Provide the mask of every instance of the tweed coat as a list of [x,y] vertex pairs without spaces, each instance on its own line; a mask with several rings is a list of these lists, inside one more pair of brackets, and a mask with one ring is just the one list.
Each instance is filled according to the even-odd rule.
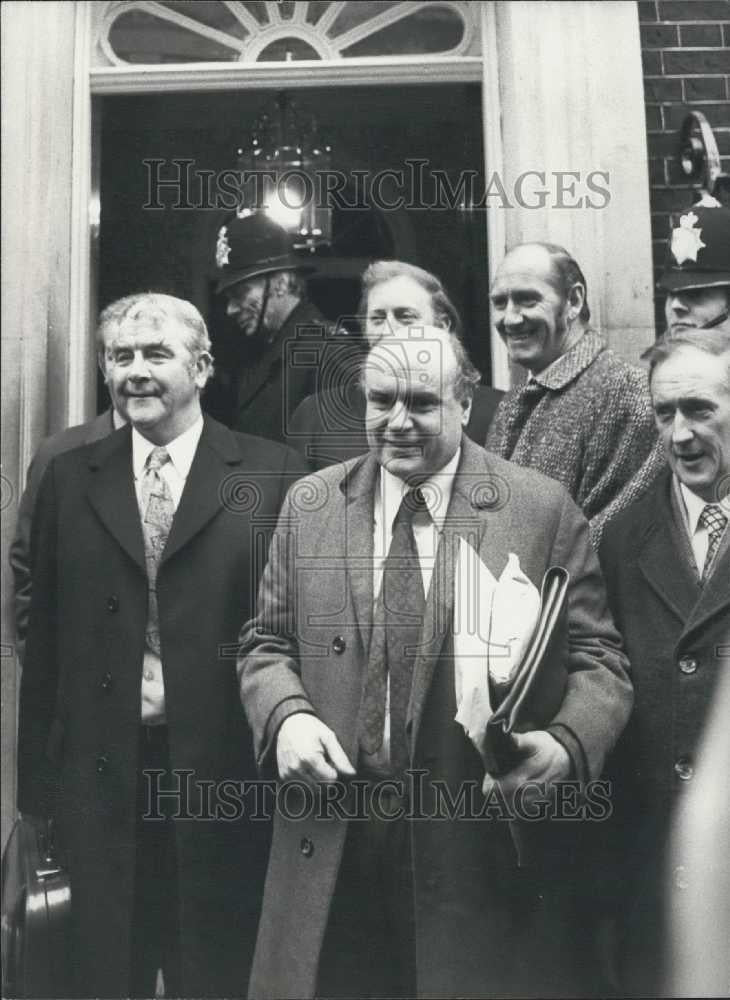
[[[130,931],[134,886],[137,762],[140,725],[140,691],[148,596],[143,539],[132,474],[131,430],[128,426],[102,440],[52,459],[38,495],[32,538],[32,595],[26,659],[21,682],[18,806],[28,815],[54,813],[72,884],[73,933],[71,951],[75,996],[129,996]],[[240,995],[244,992],[259,906],[267,838],[263,824],[214,821],[217,799],[204,811],[199,782],[241,781],[254,775],[251,740],[238,697],[233,650],[242,618],[249,615],[259,571],[256,552],[265,551],[286,487],[304,470],[300,456],[278,445],[232,432],[207,417],[162,559],[157,584],[170,760],[189,799],[185,813],[195,818],[175,820],[184,995]]]
[[607,527],[600,550],[610,604],[632,666],[635,695],[635,711],[609,765],[616,788],[614,824],[610,828],[616,908],[623,930],[624,989],[632,993],[660,991],[665,939],[663,925],[669,903],[666,893],[678,890],[684,877],[677,861],[668,886],[664,871],[671,816],[681,795],[691,784],[697,746],[722,671],[727,671],[730,641],[730,534],[727,530],[710,579],[701,588],[683,525],[677,523],[671,500],[672,474],[666,468],[643,498],[623,512]]
[[561,482],[589,520],[594,544],[599,543],[607,507],[614,514],[635,497],[629,493],[624,503],[619,499],[624,489],[652,450],[657,437],[646,376],[642,370],[627,363],[610,350],[597,332],[588,330],[577,344],[535,377],[536,382],[546,390],[529,414],[518,419],[519,436],[513,445],[509,437],[520,387],[514,387],[502,401],[487,436],[486,447],[505,458],[534,469]]
[[[439,548],[424,621],[425,650],[416,660],[407,727],[412,765],[438,778],[482,780],[484,772],[477,754],[455,722],[453,663],[448,653],[453,603],[453,553],[460,533],[470,539],[491,571],[499,576],[512,550],[526,573],[538,586],[548,565],[565,564],[571,575],[568,622],[567,685],[562,708],[549,723],[551,732],[568,748],[578,777],[595,777],[628,717],[632,698],[619,639],[608,613],[600,570],[588,540],[587,524],[561,485],[488,454],[462,436],[462,455]],[[258,616],[242,630],[241,690],[261,767],[270,760],[280,722],[294,710],[312,710],[333,730],[351,761],[357,761],[358,715],[366,669],[373,610],[372,552],[373,496],[378,464],[370,454],[303,479],[290,494],[283,510],[259,593]],[[551,908],[554,900],[532,858],[517,858],[507,822],[456,820],[422,820],[412,823],[418,987],[419,996],[541,995],[566,993],[570,930]],[[250,997],[312,997],[316,990],[318,963],[346,833],[347,819],[309,815],[295,822],[278,810],[250,988]]]
[[19,659],[23,662],[31,590],[30,569],[30,543],[31,527],[36,498],[46,467],[54,456],[100,439],[110,434],[114,429],[111,408],[91,420],[63,430],[42,441],[28,468],[25,488],[19,504],[15,535],[10,547],[9,558],[14,577],[16,639]]

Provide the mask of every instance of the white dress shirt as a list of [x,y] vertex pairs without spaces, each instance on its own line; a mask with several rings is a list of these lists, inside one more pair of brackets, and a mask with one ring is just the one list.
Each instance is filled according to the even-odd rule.
[[[428,595],[439,541],[451,497],[453,482],[460,459],[461,448],[444,467],[421,484],[428,512],[416,512],[412,519],[414,538],[419,560],[425,595]],[[376,604],[381,588],[385,563],[392,539],[393,525],[403,498],[410,487],[400,479],[381,467],[374,499],[373,554],[373,592]],[[366,769],[377,774],[388,774],[390,764],[390,685],[388,676],[386,692],[386,706],[382,746],[373,755],[361,753],[361,760]]]
[[[159,470],[169,486],[175,511],[178,506],[198,445],[203,428],[202,414],[193,425],[165,446],[170,458]],[[143,662],[141,692],[141,721],[147,725],[159,725],[165,723],[165,698],[162,662],[152,650],[145,648]],[[145,466],[150,454],[157,446],[132,428],[132,459],[135,489],[140,517],[144,516],[142,488]]]

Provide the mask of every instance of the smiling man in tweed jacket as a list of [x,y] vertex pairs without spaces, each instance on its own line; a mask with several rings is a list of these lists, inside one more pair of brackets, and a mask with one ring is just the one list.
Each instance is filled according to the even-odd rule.
[[598,333],[591,329],[585,277],[575,260],[561,247],[550,244],[521,244],[508,253],[499,267],[491,293],[494,324],[509,353],[510,360],[528,370],[528,381],[514,388],[503,398],[487,437],[486,448],[521,465],[536,469],[563,484],[588,518],[594,545],[599,542],[609,504],[615,514],[623,505],[615,500],[652,450],[656,436],[644,372],[615,356]]

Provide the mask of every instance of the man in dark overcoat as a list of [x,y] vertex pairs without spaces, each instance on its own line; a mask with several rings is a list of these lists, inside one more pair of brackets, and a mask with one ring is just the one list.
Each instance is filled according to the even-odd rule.
[[617,918],[621,933],[617,949],[622,969],[621,990],[632,995],[662,994],[667,963],[665,921],[673,893],[681,893],[693,874],[677,857],[667,873],[667,847],[672,815],[685,790],[691,788],[696,770],[699,740],[722,671],[727,671],[730,648],[730,533],[728,529],[730,478],[730,335],[720,330],[689,329],[668,335],[649,350],[650,386],[656,422],[668,465],[645,495],[608,526],[600,551],[611,607],[632,665],[636,708],[611,765],[616,792],[615,823],[606,830],[614,859],[613,876]]
[[106,371],[127,426],[99,441],[53,458],[39,489],[31,539],[32,598],[20,705],[18,806],[24,815],[54,817],[72,888],[71,996],[153,996],[161,969],[166,996],[240,996],[245,990],[258,911],[266,845],[265,827],[247,820],[240,783],[253,775],[251,740],[237,694],[232,644],[252,599],[265,547],[287,485],[304,471],[298,455],[270,442],[232,432],[201,414],[200,395],[211,369],[210,345],[203,319],[189,303],[165,295],[147,294],[128,298],[115,335],[107,346]]
[[[285,504],[260,590],[257,616],[242,630],[241,695],[254,732],[258,762],[283,779],[250,988],[250,997],[585,995],[575,977],[575,932],[560,905],[559,865],[560,849],[543,851],[545,825],[508,823],[509,811],[494,812],[495,789],[508,800],[532,779],[548,790],[565,778],[585,783],[597,776],[630,711],[631,692],[619,639],[607,610],[602,578],[588,539],[588,525],[561,485],[489,454],[462,434],[469,417],[471,391],[479,379],[457,338],[444,329],[400,329],[371,348],[364,371],[370,453],[304,479]],[[463,538],[496,578],[501,575],[511,552],[537,589],[548,566],[564,565],[571,574],[558,703],[520,735],[512,763],[494,785],[475,746],[455,718],[457,706],[453,637],[455,557]],[[299,804],[286,798],[287,779],[317,788],[326,801]],[[457,800],[462,791],[470,803],[450,817],[438,808],[439,788]],[[409,585],[385,584],[400,570],[414,574]],[[358,789],[371,798],[360,813],[352,799]],[[414,770],[424,777],[422,794],[408,786]]]

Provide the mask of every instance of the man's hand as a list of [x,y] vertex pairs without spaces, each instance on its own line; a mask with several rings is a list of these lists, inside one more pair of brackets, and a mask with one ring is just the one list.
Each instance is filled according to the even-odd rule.
[[514,735],[516,750],[519,758],[512,770],[495,778],[488,773],[485,776],[482,789],[484,796],[488,795],[497,782],[505,798],[510,802],[518,788],[528,782],[539,782],[549,786],[551,783],[567,779],[570,773],[571,761],[566,749],[550,734],[543,730]]
[[277,740],[277,765],[281,780],[301,780],[315,789],[318,783],[335,781],[339,775],[352,776],[356,773],[333,731],[314,715],[300,712],[287,717],[280,727]]

